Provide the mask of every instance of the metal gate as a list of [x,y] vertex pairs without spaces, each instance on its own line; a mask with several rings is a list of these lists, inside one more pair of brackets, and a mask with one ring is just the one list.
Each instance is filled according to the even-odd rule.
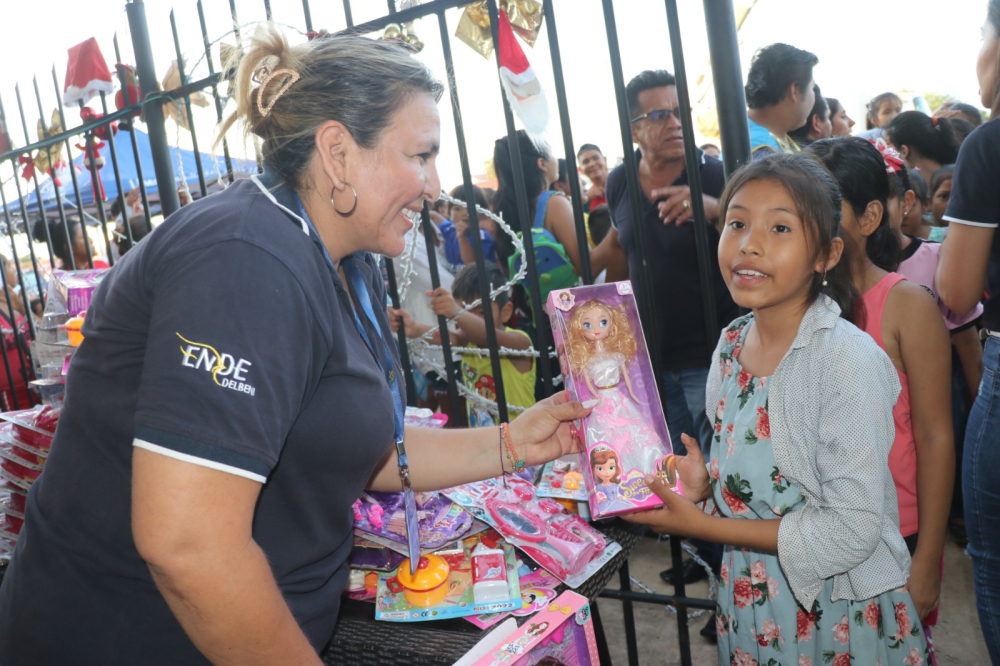
[[[132,104],[111,112],[104,93],[99,94],[102,115],[66,131],[66,114],[60,100],[54,123],[46,123],[37,77],[33,83],[39,128],[36,140],[29,142],[29,116],[20,88],[15,88],[17,115],[26,145],[15,147],[6,128],[11,126],[0,94],[0,151],[0,168],[8,164],[13,176],[0,169],[0,182],[14,181],[17,199],[10,202],[0,187],[3,222],[17,272],[17,284],[11,284],[0,269],[0,282],[9,307],[2,314],[17,322],[11,296],[18,291],[27,297],[33,285],[43,285],[45,255],[37,256],[33,243],[16,242],[22,233],[30,235],[30,221],[37,217],[46,229],[45,248],[49,265],[54,267],[56,257],[48,224],[50,217],[70,239],[72,218],[91,218],[99,227],[110,259],[109,213],[100,195],[90,207],[84,207],[75,169],[69,168],[75,197],[67,200],[56,185],[56,211],[47,211],[39,196],[37,215],[29,214],[28,193],[21,183],[23,166],[64,148],[72,165],[72,138],[84,135],[86,151],[101,140],[107,141],[118,191],[125,198],[115,141],[130,141],[147,227],[153,211],[143,176],[134,118],[140,112],[147,127],[162,215],[167,216],[181,207],[164,121],[164,104],[181,104],[192,135],[198,183],[194,197],[210,194],[210,178],[198,147],[190,96],[204,91],[211,95],[219,122],[227,99],[219,90],[226,74],[216,69],[206,22],[202,0],[197,0],[200,31],[209,75],[193,82],[187,75],[174,11],[169,16],[181,86],[161,92],[154,65],[145,5],[137,0],[125,5],[139,86],[146,94]],[[749,138],[732,0],[703,0],[725,166],[727,175],[749,160]],[[469,4],[469,0],[429,0],[397,10],[396,0],[386,0],[387,13],[380,18],[354,25],[351,0],[342,0],[347,30],[368,34],[421,18],[437,17],[466,202],[476,200],[445,12]],[[710,285],[709,247],[676,0],[663,0],[679,100],[699,262],[700,284]],[[680,610],[677,614],[681,663],[691,664],[686,608],[715,609],[714,601],[686,597],[682,581],[671,596],[632,592],[627,563],[621,569],[621,591],[606,590],[603,595],[623,602],[629,663],[638,663],[632,601],[671,605]],[[640,188],[632,141],[613,0],[602,0],[603,20],[611,62],[632,219],[641,221]],[[529,210],[514,117],[502,91],[497,103],[502,104],[514,173],[520,223],[534,322],[546,322],[530,230]],[[577,173],[576,154],[564,81],[554,0],[542,0],[567,173]],[[649,340],[657,339],[654,295],[649,272],[650,258],[643,225],[635,224],[636,245],[641,273],[629,277],[640,284],[640,311]],[[11,387],[18,372],[26,383],[35,377],[29,347],[16,341],[13,351],[5,335],[0,335],[5,377]],[[583,283],[593,283],[579,180],[569,178]],[[489,307],[483,309],[495,387],[496,408],[501,421],[509,420],[494,322]],[[474,205],[468,207],[480,294],[489,293],[478,215]],[[553,391],[553,373],[547,360],[552,352],[551,333],[546,326],[537,326],[541,381],[547,396]],[[444,363],[452,405],[459,405],[458,387],[461,381],[447,335],[442,335]],[[714,348],[719,327],[711,288],[702,287],[709,348]],[[441,285],[427,205],[422,216],[433,287]],[[222,138],[224,169],[213,163],[217,183],[223,187],[234,179],[234,162],[228,142]],[[406,340],[400,331],[400,345],[410,405],[414,403],[413,379]],[[495,52],[498,39],[498,0],[486,0]],[[309,0],[302,0],[302,25],[307,36],[315,36]],[[399,295],[391,259],[386,259],[392,303],[399,307]],[[671,551],[674,569],[681,569],[681,540],[671,537]],[[662,376],[658,345],[649,345],[655,376]],[[236,0],[229,0],[234,35],[240,39]],[[133,241],[127,206],[122,207],[124,236]],[[26,245],[31,270],[23,268],[17,247]],[[129,126],[115,137],[110,123],[123,121]],[[117,68],[121,89],[126,89],[128,69]],[[37,339],[36,326],[30,316],[26,318],[30,339]],[[38,170],[26,176],[40,194]],[[62,97],[54,66],[51,79],[58,99]],[[96,182],[98,170],[91,159],[88,176]],[[262,0],[266,17],[272,19],[270,0]],[[117,36],[114,41],[116,61],[122,62]],[[26,407],[12,391],[14,409]],[[87,265],[93,268],[93,257],[87,243]],[[13,367],[10,352],[15,352],[21,368]],[[39,287],[37,296],[44,308],[45,292]],[[441,332],[446,329],[445,317],[437,318]],[[70,254],[68,269],[80,268]]]

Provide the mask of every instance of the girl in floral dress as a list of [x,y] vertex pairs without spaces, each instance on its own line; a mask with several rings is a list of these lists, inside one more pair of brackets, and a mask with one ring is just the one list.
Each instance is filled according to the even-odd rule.
[[894,432],[892,409],[901,388],[892,363],[871,339],[841,316],[854,314],[855,291],[839,230],[841,204],[839,192],[829,173],[812,158],[799,154],[774,156],[745,167],[732,177],[720,202],[726,224],[719,245],[719,264],[736,303],[754,312],[727,326],[716,349],[707,387],[707,412],[716,425],[708,466],[694,441],[685,435],[689,455],[677,460],[686,495],[678,496],[653,478],[646,478],[651,489],[664,500],[665,508],[626,516],[663,532],[725,543],[717,615],[720,663],[743,666],[914,665],[927,663],[927,645],[905,584],[910,561],[899,528],[895,489],[887,463]]

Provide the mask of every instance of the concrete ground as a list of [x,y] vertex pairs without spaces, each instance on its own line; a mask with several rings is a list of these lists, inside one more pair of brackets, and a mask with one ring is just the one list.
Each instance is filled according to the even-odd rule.
[[[973,587],[971,561],[949,536],[945,554],[945,576],[941,598],[939,624],[932,632],[940,666],[988,666],[990,662],[978,621]],[[681,664],[678,648],[676,616],[664,607],[637,603],[634,608],[639,651],[639,663],[643,666],[672,666]],[[632,553],[629,562],[631,575],[657,593],[671,594],[673,589],[660,580],[658,572],[670,567],[669,541],[658,542],[655,538],[643,538]],[[602,598],[599,604],[614,666],[624,666],[628,663],[620,601]],[[690,620],[692,663],[696,666],[710,666],[718,663],[717,647],[697,634],[706,623],[707,615]],[[708,582],[700,582],[686,589],[688,596],[704,598],[708,591]],[[615,577],[610,587],[617,588],[618,582]]]

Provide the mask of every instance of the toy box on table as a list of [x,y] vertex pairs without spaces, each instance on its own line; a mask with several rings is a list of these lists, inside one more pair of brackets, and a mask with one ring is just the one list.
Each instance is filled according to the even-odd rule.
[[528,621],[485,657],[475,662],[475,666],[529,666],[534,665],[599,666],[596,641],[587,598],[567,590]]
[[655,475],[677,492],[681,492],[675,461],[654,375],[630,281],[552,291],[547,306],[565,385],[572,399],[584,402],[594,399],[600,400],[589,416],[574,425],[581,444],[582,472],[587,486],[590,511],[595,519],[652,508],[663,504],[644,483],[645,474]]

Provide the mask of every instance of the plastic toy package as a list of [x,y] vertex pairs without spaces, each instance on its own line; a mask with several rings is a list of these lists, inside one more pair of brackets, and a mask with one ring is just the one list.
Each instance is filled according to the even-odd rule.
[[512,634],[486,656],[475,662],[475,666],[599,666],[596,640],[589,605],[586,598],[571,591],[565,591]]
[[578,455],[574,454],[545,464],[538,486],[538,496],[572,500],[582,502],[588,502],[588,496],[583,476],[580,471],[581,467]]
[[581,444],[581,470],[587,486],[590,511],[594,519],[653,508],[663,503],[645,486],[645,474],[655,475],[677,492],[682,492],[664,416],[630,281],[553,291],[550,295],[547,306],[565,385],[572,399],[584,402],[597,398],[599,402],[590,415],[575,425],[575,432]]
[[509,543],[515,546],[559,579],[575,589],[622,549],[620,545],[607,539],[579,516],[568,512],[558,501],[548,498],[537,498],[534,485],[512,475],[504,480],[497,478],[458,486],[441,492],[491,526]]
[[498,623],[508,616],[522,617],[531,615],[544,608],[557,596],[556,589],[561,582],[545,569],[541,568],[533,572],[520,576],[521,597],[523,604],[521,608],[513,611],[472,616],[464,618],[469,622],[482,629],[488,628]]
[[499,544],[503,551],[503,563],[498,574],[506,580],[505,593],[488,601],[477,601],[475,588],[474,549],[479,543],[478,537],[465,540],[461,549],[421,557],[416,574],[410,575],[409,560],[404,561],[394,572],[378,574],[376,600],[376,620],[402,622],[416,622],[514,610],[522,606],[517,565],[513,550],[509,545]]

